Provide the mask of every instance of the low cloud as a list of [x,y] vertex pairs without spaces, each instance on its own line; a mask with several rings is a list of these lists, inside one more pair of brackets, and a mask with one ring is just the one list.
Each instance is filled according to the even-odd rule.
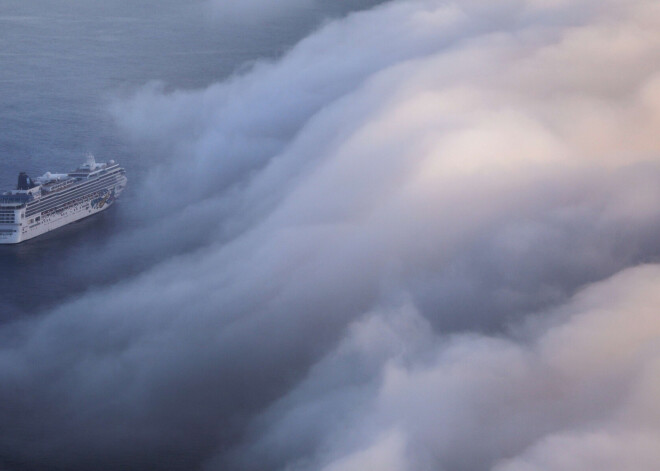
[[[658,461],[649,444],[659,432],[653,405],[657,297],[660,214],[659,197],[660,11],[653,2],[447,1],[394,1],[325,25],[277,61],[260,63],[222,83],[197,91],[169,91],[154,83],[112,106],[115,120],[137,148],[150,149],[151,169],[126,214],[137,226],[118,235],[96,259],[104,269],[84,273],[94,278],[117,267],[133,266],[134,276],[0,330],[0,422],[15,433],[0,436],[0,452],[8,466],[119,469],[128,462],[137,467],[183,469],[434,469],[520,471],[589,468],[594,463],[624,463],[638,455],[641,469]],[[563,462],[554,452],[559,446],[580,450]]]
[[[635,469],[652,469],[660,462],[657,447],[659,417],[656,406],[659,326],[656,318],[660,272],[657,266],[647,266],[625,271],[610,280],[590,286],[561,307],[536,315],[517,336],[437,335],[410,305],[393,312],[376,311],[352,325],[344,341],[312,370],[305,381],[274,406],[264,417],[258,428],[261,437],[254,449],[242,450],[241,457],[285,455],[282,462],[295,462],[301,451],[293,436],[315,449],[317,462],[301,468],[348,471],[367,463],[387,463],[386,469],[495,469],[499,471],[585,469],[598,465],[614,470],[634,464]],[[312,438],[296,437],[301,429]]]

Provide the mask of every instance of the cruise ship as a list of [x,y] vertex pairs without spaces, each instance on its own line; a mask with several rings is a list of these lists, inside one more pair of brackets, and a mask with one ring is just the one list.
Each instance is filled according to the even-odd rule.
[[17,189],[0,193],[0,244],[16,244],[38,236],[104,210],[111,206],[126,186],[127,180],[124,169],[111,160],[107,163],[97,163],[92,155],[88,155],[86,163],[74,171],[66,174],[53,174],[49,172],[33,180],[24,172],[19,173]]

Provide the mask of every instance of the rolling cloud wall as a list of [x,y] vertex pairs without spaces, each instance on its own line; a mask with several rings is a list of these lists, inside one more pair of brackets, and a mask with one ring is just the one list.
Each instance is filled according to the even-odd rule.
[[127,465],[154,469],[427,470],[541,471],[599,469],[657,470],[660,417],[657,408],[660,322],[658,318],[660,199],[660,8],[654,1],[400,1],[389,2],[326,24],[276,61],[264,62],[204,90],[178,91],[152,83],[111,107],[114,119],[135,146],[154,149],[154,171],[145,178],[135,215],[150,214],[132,231],[118,235],[98,261],[105,270],[131,262],[137,240],[152,240],[151,261],[126,280],[86,294],[36,318],[5,325],[0,329],[0,422],[9,433],[0,435],[0,451],[8,466],[121,469]]

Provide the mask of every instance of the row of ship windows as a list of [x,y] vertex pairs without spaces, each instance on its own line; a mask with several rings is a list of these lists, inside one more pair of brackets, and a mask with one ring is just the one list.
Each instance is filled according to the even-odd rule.
[[100,183],[106,182],[120,178],[120,174],[113,174],[111,175],[107,175],[100,178],[88,181],[65,190],[61,192],[50,193],[50,194],[44,196],[43,199],[55,198],[86,188],[98,185]]
[[51,198],[56,199],[60,197],[68,195],[69,193],[73,193],[77,191],[83,190],[87,188],[95,186],[103,182],[107,182],[113,179],[117,179],[120,175],[119,173],[114,173],[105,175],[97,179],[94,179],[68,189],[61,193],[59,192],[50,193],[42,199],[47,200]]
[[61,206],[42,212],[42,216],[48,216],[54,213],[68,209],[84,202],[100,196],[104,193],[98,190],[97,192],[83,196],[69,202],[65,205]]
[[[40,205],[48,206],[54,203],[56,204],[62,201],[65,201],[72,196],[80,194],[100,188],[103,188],[108,186],[111,180],[110,178],[103,178],[96,181],[92,184],[79,187],[72,191],[62,194],[54,195],[52,199],[47,197],[40,201],[35,202],[31,205],[31,209],[33,210]],[[115,182],[117,181],[115,178]]]
[[[74,200],[63,202],[64,201],[54,202],[49,202],[46,204],[29,207],[27,212],[28,216],[41,212],[46,213],[59,211],[76,204],[84,200],[92,198],[100,194],[103,190],[107,189],[106,185],[102,185],[96,188],[91,186],[85,189],[80,196]],[[93,191],[93,193],[85,193],[89,191]],[[69,197],[74,196],[71,193]]]

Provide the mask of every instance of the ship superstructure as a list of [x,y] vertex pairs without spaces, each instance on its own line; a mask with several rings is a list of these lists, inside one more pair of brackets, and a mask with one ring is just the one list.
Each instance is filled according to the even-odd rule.
[[92,155],[89,155],[86,163],[74,171],[66,174],[53,174],[49,172],[33,180],[24,171],[19,174],[17,188],[0,194],[0,244],[15,244],[35,237],[104,210],[111,206],[125,187],[127,182],[124,169],[111,160],[107,163],[97,163]]

